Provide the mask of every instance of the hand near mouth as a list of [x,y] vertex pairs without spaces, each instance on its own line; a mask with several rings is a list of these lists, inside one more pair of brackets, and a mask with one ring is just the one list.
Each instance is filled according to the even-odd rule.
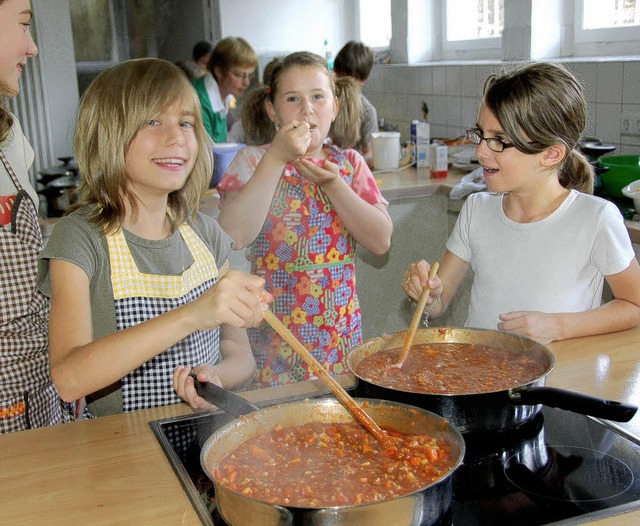
[[311,142],[310,124],[294,120],[280,127],[271,144],[269,150],[284,164],[292,161],[305,154]]

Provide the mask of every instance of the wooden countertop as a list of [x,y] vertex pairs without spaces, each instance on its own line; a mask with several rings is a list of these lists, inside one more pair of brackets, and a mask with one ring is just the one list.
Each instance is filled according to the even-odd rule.
[[[189,413],[189,408],[182,404],[0,436],[0,524],[92,525],[139,524],[192,526],[200,524],[196,514],[148,424],[149,421]],[[557,366],[549,375],[547,384],[579,391],[601,397],[637,403],[640,399],[640,364],[638,360],[640,345],[640,327],[623,332],[555,343],[549,346],[556,356]],[[249,392],[245,396],[255,402],[291,395],[326,393],[325,387],[315,381]],[[640,522],[640,509],[626,514],[591,523],[602,526],[626,525]],[[640,436],[640,416],[636,415],[624,428]],[[339,378],[346,387],[354,381],[349,374]]]

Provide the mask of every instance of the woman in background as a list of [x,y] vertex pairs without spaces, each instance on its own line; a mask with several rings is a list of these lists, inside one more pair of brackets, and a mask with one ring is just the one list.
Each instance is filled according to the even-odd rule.
[[236,105],[236,100],[243,96],[253,80],[258,63],[258,58],[253,49],[247,41],[239,37],[229,37],[221,40],[215,45],[208,63],[206,74],[193,82],[201,104],[204,126],[212,140],[217,143],[227,142],[227,132],[233,123],[229,118]]

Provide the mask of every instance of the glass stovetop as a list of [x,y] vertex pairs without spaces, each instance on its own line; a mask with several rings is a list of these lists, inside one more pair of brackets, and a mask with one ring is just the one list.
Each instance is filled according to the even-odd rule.
[[[607,422],[557,409],[544,408],[541,413],[518,428],[485,435],[464,436],[467,449],[464,462],[453,475],[453,503],[442,524],[473,526],[517,525],[522,526],[581,524],[634,509],[640,509],[640,443],[633,437],[625,437]],[[234,418],[222,412],[194,414],[150,422],[151,426],[203,524],[216,526],[225,524],[216,510],[213,484],[201,469],[199,456],[201,447],[212,432]]]

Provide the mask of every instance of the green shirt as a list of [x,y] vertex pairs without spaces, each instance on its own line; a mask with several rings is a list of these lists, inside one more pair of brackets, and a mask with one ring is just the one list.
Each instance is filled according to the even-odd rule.
[[222,115],[218,112],[214,112],[210,98],[205,86],[205,76],[192,81],[198,95],[201,104],[204,126],[212,140],[216,143],[222,143],[227,142],[227,117]]

